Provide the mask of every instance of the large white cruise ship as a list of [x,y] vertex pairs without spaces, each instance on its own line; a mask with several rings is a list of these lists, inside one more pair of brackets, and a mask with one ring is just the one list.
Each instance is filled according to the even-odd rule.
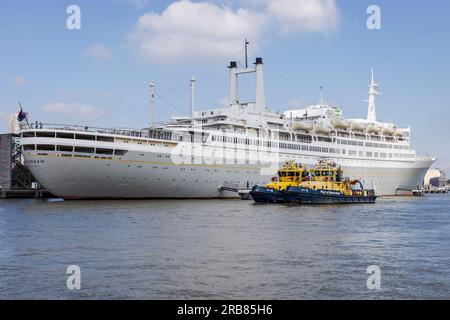
[[[366,187],[375,189],[378,195],[395,195],[402,191],[420,188],[425,174],[435,159],[428,157],[418,157],[411,148],[409,128],[398,128],[394,124],[378,122],[376,118],[376,105],[377,85],[372,77],[370,87],[367,119],[345,119],[340,108],[322,102],[303,109],[286,111],[282,114],[271,112],[266,106],[264,89],[263,60],[257,57],[254,68],[238,68],[236,62],[230,62],[231,84],[229,107],[195,112],[195,79],[191,78],[191,117],[175,117],[167,123],[139,130],[101,129],[60,125],[22,125],[21,141],[25,163],[41,184],[50,192],[65,199],[152,198],[207,198],[236,197],[229,187],[248,188],[257,184],[266,184],[275,174],[280,164],[287,160],[313,166],[319,158],[332,159],[343,167],[345,176],[362,180]],[[242,103],[238,95],[238,76],[245,73],[256,73],[256,98],[254,102]],[[154,98],[154,85],[151,89]]]

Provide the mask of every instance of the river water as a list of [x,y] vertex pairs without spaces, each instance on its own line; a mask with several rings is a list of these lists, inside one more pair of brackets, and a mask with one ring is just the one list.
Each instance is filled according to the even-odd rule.
[[[255,205],[251,201],[227,200],[83,201],[51,202],[44,200],[0,200],[0,298],[51,299],[351,299],[450,299],[450,195],[429,195],[421,198],[387,197],[378,199],[376,204],[307,206]],[[68,276],[65,272],[70,264],[80,267],[81,290],[68,290],[66,283]],[[380,289],[367,289],[367,268],[372,265],[378,266],[380,271]]]

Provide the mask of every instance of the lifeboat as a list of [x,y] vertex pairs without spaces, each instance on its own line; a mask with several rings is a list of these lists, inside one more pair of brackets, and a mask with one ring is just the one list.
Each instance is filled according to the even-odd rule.
[[395,130],[395,134],[394,135],[398,137],[403,137],[404,136],[404,132],[400,130]]
[[372,125],[368,125],[367,130],[368,133],[372,133],[379,134],[381,132],[382,128],[380,126]]
[[326,134],[330,133],[331,129],[332,128],[324,126],[322,125],[318,124],[313,126],[315,127],[313,129],[315,134],[316,133],[322,134]]
[[345,130],[349,128],[350,126],[350,122],[345,120],[339,119],[336,119],[332,120],[332,122],[333,126],[337,129],[343,129]]
[[353,121],[355,122],[351,122],[350,127],[352,131],[361,131],[361,132],[365,131],[366,127],[367,127],[367,123],[359,122]]
[[312,124],[301,122],[295,122],[293,123],[292,124],[292,129],[297,130],[303,131],[306,132],[310,132],[312,130],[313,126]]
[[395,131],[395,129],[390,127],[386,127],[384,128],[383,128],[381,132],[382,132],[383,135],[387,135],[391,136],[394,135]]

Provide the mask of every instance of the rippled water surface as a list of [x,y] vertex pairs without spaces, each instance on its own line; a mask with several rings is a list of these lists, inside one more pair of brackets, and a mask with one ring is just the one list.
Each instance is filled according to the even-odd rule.
[[[341,299],[360,298],[364,299],[417,298],[450,298],[450,195],[430,195],[422,198],[381,198],[373,205],[309,206],[255,205],[250,201],[231,200],[153,201],[96,201],[48,202],[44,200],[0,200],[0,298],[111,299],[183,299],[187,298],[232,299],[258,298],[265,299]],[[66,267],[77,264],[81,269],[81,290],[69,291],[66,286]],[[381,290],[367,290],[368,265],[378,265],[381,269]]]

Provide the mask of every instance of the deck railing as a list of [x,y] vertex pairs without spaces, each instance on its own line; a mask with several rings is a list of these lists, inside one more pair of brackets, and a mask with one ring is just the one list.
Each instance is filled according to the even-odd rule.
[[37,123],[23,124],[21,126],[21,130],[47,130],[45,129],[70,131],[95,133],[108,134],[121,135],[133,137],[138,137],[149,138],[149,129],[143,129],[139,131],[127,128],[105,128],[85,126],[60,124],[42,123],[35,122]]

